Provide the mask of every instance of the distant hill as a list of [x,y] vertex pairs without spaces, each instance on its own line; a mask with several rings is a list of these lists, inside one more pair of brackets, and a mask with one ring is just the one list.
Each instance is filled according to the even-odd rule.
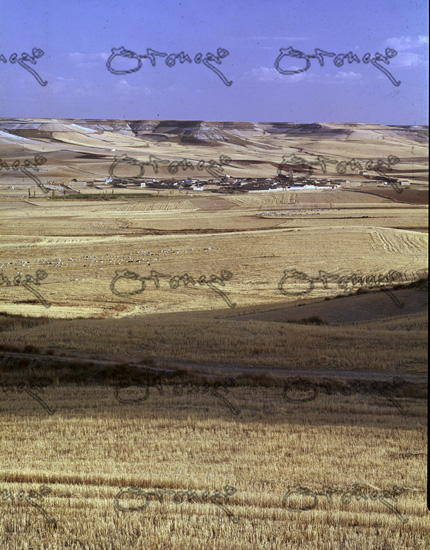
[[[387,126],[375,124],[343,123],[326,123],[298,124],[286,122],[234,122],[154,120],[50,119],[4,118],[0,120],[0,157],[4,159],[22,159],[31,157],[38,153],[44,155],[47,161],[40,173],[40,178],[75,177],[91,179],[108,176],[110,166],[116,157],[126,155],[147,163],[151,154],[164,161],[156,174],[149,165],[145,172],[146,177],[171,177],[166,166],[171,162],[187,158],[192,162],[218,160],[221,154],[233,159],[225,172],[234,177],[275,177],[284,157],[299,156],[313,162],[322,155],[328,161],[325,174],[329,177],[338,177],[335,167],[338,162],[357,159],[365,162],[370,159],[387,160],[390,155],[400,158],[392,174],[397,170],[401,176],[423,184],[427,183],[428,126]],[[178,172],[178,177],[202,176],[193,168]],[[0,182],[8,181],[15,175],[0,170]],[[357,171],[346,174],[347,179],[356,178],[360,175]],[[316,177],[324,175],[315,171]]]

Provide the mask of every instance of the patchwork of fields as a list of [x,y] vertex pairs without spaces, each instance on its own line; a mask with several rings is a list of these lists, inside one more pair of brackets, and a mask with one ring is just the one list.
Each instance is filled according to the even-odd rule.
[[[369,184],[361,188],[216,195],[206,192],[187,192],[114,190],[117,198],[103,199],[98,189],[89,190],[90,197],[70,200],[38,195],[27,198],[28,177],[0,171],[0,368],[2,440],[0,547],[5,548],[212,548],[217,549],[344,548],[426,548],[430,532],[425,497],[428,300],[428,183],[419,177],[401,194]],[[40,180],[104,177],[112,154],[159,155],[204,159],[227,153],[233,160],[231,176],[263,177],[275,171],[280,155],[302,148],[308,155],[326,154],[338,159],[366,156],[397,154],[403,160],[398,170],[423,169],[428,147],[422,127],[406,135],[375,125],[341,125],[351,141],[332,132],[336,125],[319,126],[313,134],[286,124],[285,132],[273,124],[236,123],[234,137],[227,123],[218,123],[223,140],[203,139],[194,147],[181,143],[181,127],[149,121],[145,127],[123,121],[38,122],[23,126],[20,120],[0,123],[2,157],[19,158],[40,152],[49,158]],[[349,380],[354,390],[341,386]]]

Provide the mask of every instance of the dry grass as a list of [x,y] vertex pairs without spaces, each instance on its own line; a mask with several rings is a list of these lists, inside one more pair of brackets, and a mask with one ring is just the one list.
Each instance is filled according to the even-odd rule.
[[[47,484],[52,491],[41,504],[49,517],[56,518],[57,528],[49,526],[43,514],[27,502],[2,502],[1,543],[3,548],[16,549],[31,545],[41,548],[215,548],[271,549],[288,547],[297,548],[426,548],[429,530],[425,500],[425,465],[426,417],[425,400],[400,398],[408,413],[401,416],[385,399],[372,396],[322,396],[313,402],[294,405],[283,401],[280,388],[240,387],[230,390],[229,397],[242,410],[237,418],[214,396],[199,394],[177,396],[167,388],[162,396],[155,389],[142,404],[132,406],[116,402],[113,390],[108,388],[58,385],[45,389],[44,397],[58,409],[51,417],[25,394],[9,395],[1,404],[3,423],[3,457],[1,489],[11,490],[15,494]],[[403,524],[392,510],[377,500],[342,502],[340,495],[333,495],[331,504],[322,496],[313,510],[296,513],[283,508],[282,502],[289,486],[300,485],[320,492],[325,485],[346,493],[355,483],[373,489],[392,491],[395,485],[403,487],[406,492],[395,502],[388,500],[408,522]],[[121,487],[134,487],[149,491],[159,488],[175,491],[192,489],[200,497],[205,490],[223,490],[227,484],[237,488],[226,506],[240,522],[231,523],[226,512],[214,504],[195,501],[176,504],[171,496],[165,495],[163,503],[152,497],[144,510],[128,513],[116,509],[113,502]],[[124,507],[144,505],[144,499],[123,495],[119,503]],[[313,503],[311,497],[290,497],[289,506],[305,507]]]
[[[74,318],[79,317],[117,318],[125,315],[208,309],[223,309],[226,305],[223,299],[207,287],[180,287],[173,291],[165,279],[158,290],[151,283],[142,295],[117,297],[110,290],[110,284],[117,270],[126,268],[146,277],[152,269],[171,275],[187,273],[197,279],[201,275],[219,275],[222,269],[230,270],[234,276],[223,289],[237,306],[276,304],[281,300],[292,301],[280,295],[278,284],[285,269],[299,269],[313,276],[321,269],[341,275],[352,274],[386,273],[391,269],[400,271],[412,281],[416,272],[427,265],[427,235],[417,231],[395,229],[391,227],[425,227],[427,208],[390,204],[380,208],[341,208],[342,202],[333,209],[325,203],[314,203],[313,207],[330,207],[323,217],[300,215],[293,219],[263,219],[256,215],[260,210],[235,207],[226,199],[218,199],[219,208],[210,213],[194,204],[194,211],[168,210],[158,202],[153,205],[156,210],[148,211],[140,204],[124,201],[117,204],[61,204],[42,200],[39,207],[28,204],[18,210],[10,209],[2,211],[3,235],[0,244],[3,262],[1,273],[12,281],[17,272],[34,275],[37,269],[44,269],[48,275],[37,290],[52,305],[48,310],[40,303],[35,295],[23,287],[3,286],[0,309],[8,314]],[[173,201],[172,206],[186,206],[205,199],[197,198],[184,201]],[[369,197],[378,201],[382,199],[362,194],[345,192],[363,201]],[[342,200],[343,192],[334,191],[321,194]],[[323,292],[319,288],[315,296],[331,296],[336,290]],[[256,197],[260,208],[264,209],[265,197]],[[319,200],[315,193],[309,193],[309,200]]]
[[[338,326],[334,325],[317,326],[271,321],[218,318],[212,313],[197,312],[177,314],[153,315],[149,319],[144,317],[126,318],[114,320],[53,320],[50,324],[1,334],[2,343],[22,349],[28,343],[41,349],[54,348],[59,355],[68,354],[72,351],[82,357],[89,353],[94,357],[140,362],[148,359],[177,364],[209,364],[215,367],[229,365],[282,369],[298,368],[304,370],[323,369],[427,373],[427,317],[425,313]],[[347,309],[349,297],[340,301]],[[303,312],[299,319],[311,316]],[[307,308],[293,308],[299,313]],[[238,315],[233,309],[228,315]]]

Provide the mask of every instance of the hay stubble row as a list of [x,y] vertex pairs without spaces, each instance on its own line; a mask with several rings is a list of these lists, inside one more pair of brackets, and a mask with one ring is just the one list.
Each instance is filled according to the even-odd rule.
[[[48,514],[57,520],[57,529],[47,526],[44,517],[26,503],[2,502],[3,544],[14,549],[27,542],[46,544],[55,540],[56,547],[89,548],[149,547],[226,548],[314,548],[349,541],[364,548],[379,548],[395,539],[402,548],[425,548],[429,533],[424,500],[425,402],[419,399],[401,398],[408,414],[400,416],[384,399],[366,396],[324,396],[310,403],[291,404],[281,400],[279,390],[269,388],[241,387],[230,391],[229,396],[242,411],[235,421],[230,411],[211,395],[163,396],[154,390],[146,401],[132,405],[117,403],[111,388],[94,385],[89,387],[61,385],[45,390],[46,398],[57,407],[55,415],[49,416],[24,394],[10,396],[1,404],[4,427],[2,483],[15,492],[45,484],[53,490],[43,503]],[[284,509],[282,500],[289,486],[302,485],[318,491],[327,486],[346,491],[356,484],[390,491],[395,484],[406,489],[396,502],[390,501],[408,522],[403,525],[392,511],[380,502],[353,500],[347,505],[334,495],[332,505],[320,497],[314,510],[295,513]],[[224,511],[212,503],[184,502],[180,506],[167,497],[162,503],[153,498],[144,510],[127,513],[115,509],[114,500],[120,487],[134,487],[144,489],[193,490],[200,494],[206,490],[222,490],[226,484],[237,488],[226,506],[240,522],[233,524]],[[289,505],[305,508],[314,502],[308,497],[292,497]],[[121,500],[124,507],[143,505],[143,500],[129,496]]]

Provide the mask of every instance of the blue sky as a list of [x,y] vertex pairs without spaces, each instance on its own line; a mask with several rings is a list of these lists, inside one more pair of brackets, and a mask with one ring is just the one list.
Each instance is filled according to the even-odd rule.
[[[0,21],[0,117],[35,117],[275,121],[300,122],[370,122],[384,124],[428,124],[428,10],[426,1],[392,0],[353,1],[347,0],[229,0],[148,0],[37,0],[2,0]],[[155,67],[143,57],[140,71],[122,75],[112,74],[105,64],[113,49],[121,47],[140,55],[147,55],[147,48],[166,54],[188,54],[192,61],[168,67],[163,57],[155,57]],[[346,61],[337,68],[330,57],[324,57],[324,67],[314,57],[307,71],[290,75],[281,74],[274,66],[281,49],[290,47],[306,55],[315,55],[315,48],[337,54],[352,52],[360,59],[360,63]],[[44,51],[35,66],[27,62],[47,84],[42,87],[33,75],[17,63],[13,64],[9,59],[12,54],[32,53],[33,47]],[[212,63],[232,84],[227,87],[216,73],[202,63],[193,62],[197,53],[216,55],[218,47],[230,52],[219,64]],[[366,64],[361,60],[366,53],[384,55],[387,47],[397,52],[388,65],[379,62],[401,85],[395,86],[386,75],[371,63]],[[279,63],[279,69],[296,71],[306,66],[306,59],[285,56]],[[137,60],[117,56],[110,65],[117,71],[136,67]]]

